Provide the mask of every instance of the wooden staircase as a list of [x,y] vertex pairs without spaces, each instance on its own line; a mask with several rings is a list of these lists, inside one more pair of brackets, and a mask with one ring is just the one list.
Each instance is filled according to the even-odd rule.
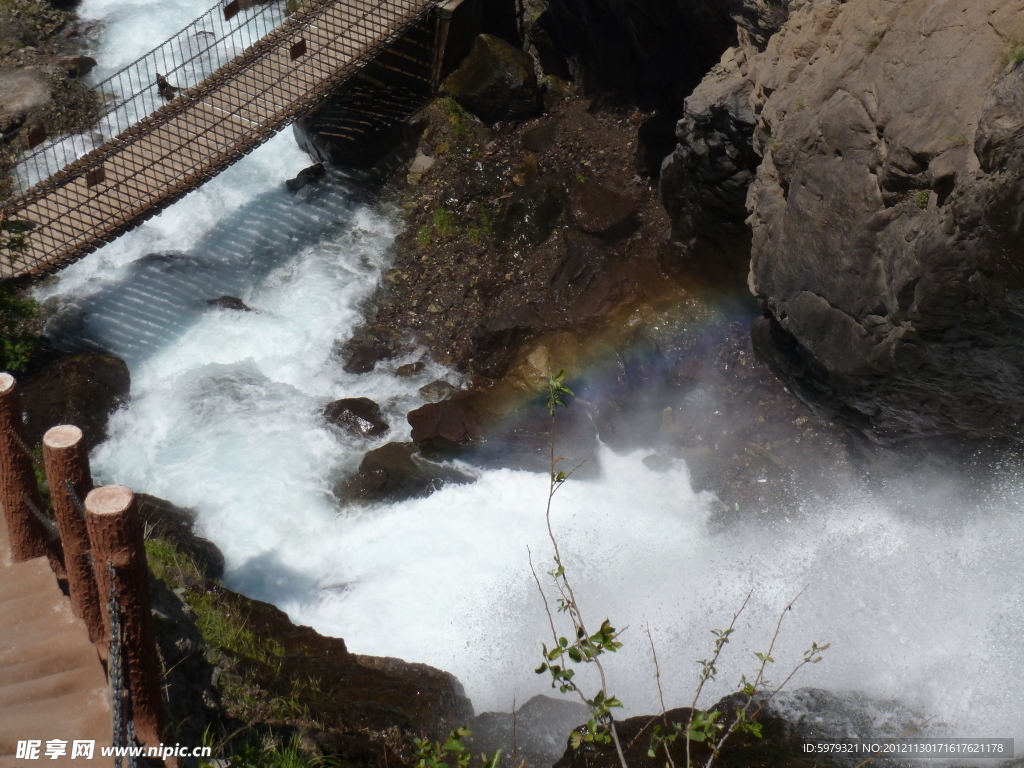
[[[0,768],[26,768],[33,765],[60,766],[110,766],[112,758],[101,758],[99,750],[112,744],[112,725],[109,690],[104,670],[83,622],[72,614],[69,599],[64,595],[46,557],[41,557],[19,563],[11,562],[6,526],[0,517]],[[31,739],[42,741],[38,760],[16,759],[18,741]],[[71,759],[72,744],[75,739],[96,741],[93,760]],[[67,742],[65,755],[54,760],[45,756],[46,741],[55,739]]]

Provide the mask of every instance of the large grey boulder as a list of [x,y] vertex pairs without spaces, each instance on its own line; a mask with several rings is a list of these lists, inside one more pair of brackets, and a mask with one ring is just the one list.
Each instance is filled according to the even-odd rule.
[[[679,134],[684,146],[675,154],[681,170],[711,169],[705,184],[662,186],[678,235],[702,231],[692,201],[722,202],[723,221],[733,227],[740,214],[738,201],[751,175],[746,203],[751,231],[749,285],[765,311],[753,328],[757,353],[811,405],[860,428],[878,442],[950,435],[980,437],[1016,434],[1024,409],[1024,168],[1024,100],[1014,44],[1024,33],[1024,8],[997,0],[951,3],[911,0],[895,5],[884,0],[803,0],[791,3],[791,17],[761,53],[752,47],[728,56],[689,103]],[[752,173],[750,149],[761,158]]]

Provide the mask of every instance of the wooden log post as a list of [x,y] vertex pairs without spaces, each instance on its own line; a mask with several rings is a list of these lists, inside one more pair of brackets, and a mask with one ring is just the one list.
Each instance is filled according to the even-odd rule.
[[15,379],[9,373],[0,373],[0,500],[3,504],[13,561],[18,562],[45,555],[49,557],[56,573],[62,577],[62,568],[57,567],[60,558],[43,525],[35,516],[25,498],[38,509],[42,509],[42,503],[34,471],[32,456],[28,452],[20,397]]
[[144,546],[142,525],[133,492],[124,486],[112,485],[94,489],[86,496],[87,523],[106,634],[109,638],[110,619],[108,608],[111,580],[109,564],[113,565],[115,582],[114,586],[122,620],[122,634],[130,680],[131,710],[137,736],[143,744],[153,746],[160,744],[163,727],[163,710],[159,659],[157,653],[149,586],[149,572]]
[[[81,502],[93,488],[93,483],[83,433],[77,426],[64,425],[51,428],[43,437],[43,453],[45,469],[49,484],[52,504],[62,542],[72,610],[86,625],[92,642],[98,644],[102,654],[107,640],[90,552],[90,542],[86,520],[80,509]],[[74,500],[68,489],[69,483],[75,494]]]

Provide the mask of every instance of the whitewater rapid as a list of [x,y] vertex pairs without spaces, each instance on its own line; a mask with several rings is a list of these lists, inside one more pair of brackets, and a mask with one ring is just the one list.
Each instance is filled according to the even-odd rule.
[[[393,376],[397,359],[362,377],[343,372],[333,349],[351,333],[388,259],[397,224],[393,211],[360,200],[336,174],[320,190],[291,195],[282,183],[310,162],[287,131],[164,213],[69,269],[39,296],[61,302],[72,331],[126,358],[132,373],[132,403],[110,420],[111,437],[91,457],[99,481],[120,483],[199,510],[200,530],[225,551],[228,586],[281,606],[293,620],[344,638],[352,651],[429,663],[458,675],[478,710],[504,709],[550,687],[533,672],[549,630],[530,569],[528,550],[542,575],[552,559],[544,525],[545,476],[506,470],[481,472],[475,485],[446,487],[427,499],[358,509],[339,509],[330,489],[371,447],[409,436],[404,414],[422,403],[417,389],[434,378],[459,379],[435,364],[413,379]],[[700,658],[707,658],[714,628],[724,628],[750,589],[753,596],[704,703],[710,703],[754,669],[753,651],[766,649],[779,612],[794,595],[808,587],[785,622],[776,654],[779,681],[813,641],[833,644],[822,663],[804,669],[793,684],[895,701],[965,737],[1024,737],[1024,514],[1024,484],[1011,477],[973,502],[951,493],[884,495],[838,477],[832,501],[809,500],[801,514],[711,530],[711,498],[692,491],[684,463],[659,473],[643,464],[644,451],[623,456],[602,449],[600,478],[570,481],[556,499],[553,519],[584,610],[596,625],[606,616],[623,628],[625,648],[609,662],[610,688],[634,714],[658,707],[646,627],[655,641],[668,706],[689,704]],[[105,20],[105,36],[95,54],[104,72],[128,62],[205,10],[205,4],[83,1],[81,16]],[[333,398],[369,396],[383,406],[393,430],[374,444],[347,439],[324,425],[319,410]],[[256,312],[212,309],[203,300],[225,294],[241,296]]]

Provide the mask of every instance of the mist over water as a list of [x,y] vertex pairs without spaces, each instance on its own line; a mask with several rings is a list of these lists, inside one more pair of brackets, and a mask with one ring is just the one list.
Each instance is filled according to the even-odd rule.
[[[361,202],[337,175],[316,192],[287,193],[282,182],[309,163],[287,131],[152,221],[65,271],[41,296],[63,302],[63,340],[82,338],[125,357],[132,371],[132,403],[111,420],[111,437],[92,456],[98,481],[122,483],[199,510],[201,531],[225,550],[228,586],[277,604],[295,621],[344,638],[352,651],[429,663],[459,676],[478,711],[507,708],[549,688],[533,671],[550,630],[530,569],[528,549],[542,580],[552,558],[543,518],[547,477],[508,470],[479,472],[474,485],[446,487],[429,498],[395,505],[339,510],[330,489],[372,446],[409,437],[405,414],[422,403],[416,390],[437,377],[458,378],[434,364],[412,379],[394,377],[397,359],[362,377],[346,374],[331,351],[349,336],[387,260],[397,225],[388,212]],[[766,649],[781,609],[806,586],[780,635],[773,680],[781,681],[812,641],[833,643],[823,662],[803,670],[793,684],[876,701],[866,706],[882,728],[888,716],[878,702],[894,700],[955,736],[1024,737],[1024,483],[1012,475],[973,497],[955,493],[957,483],[878,492],[851,478],[836,478],[833,495],[788,516],[766,509],[765,521],[710,525],[712,498],[692,491],[684,463],[660,473],[643,464],[644,452],[621,455],[602,449],[600,478],[570,481],[556,497],[553,522],[583,608],[595,627],[606,616],[625,631],[623,650],[609,661],[610,687],[634,715],[658,708],[646,627],[657,648],[668,706],[690,704],[699,659],[709,655],[713,628],[725,628],[750,589],[753,594],[704,703],[711,703],[755,670],[753,651]],[[101,65],[111,68],[138,55],[126,42],[146,37],[145,50],[205,10],[207,2],[176,5],[85,1],[82,16],[107,19]],[[330,399],[368,395],[382,405],[393,430],[376,443],[357,442],[325,426],[319,412]],[[241,296],[256,312],[212,309],[204,301],[225,294]]]

